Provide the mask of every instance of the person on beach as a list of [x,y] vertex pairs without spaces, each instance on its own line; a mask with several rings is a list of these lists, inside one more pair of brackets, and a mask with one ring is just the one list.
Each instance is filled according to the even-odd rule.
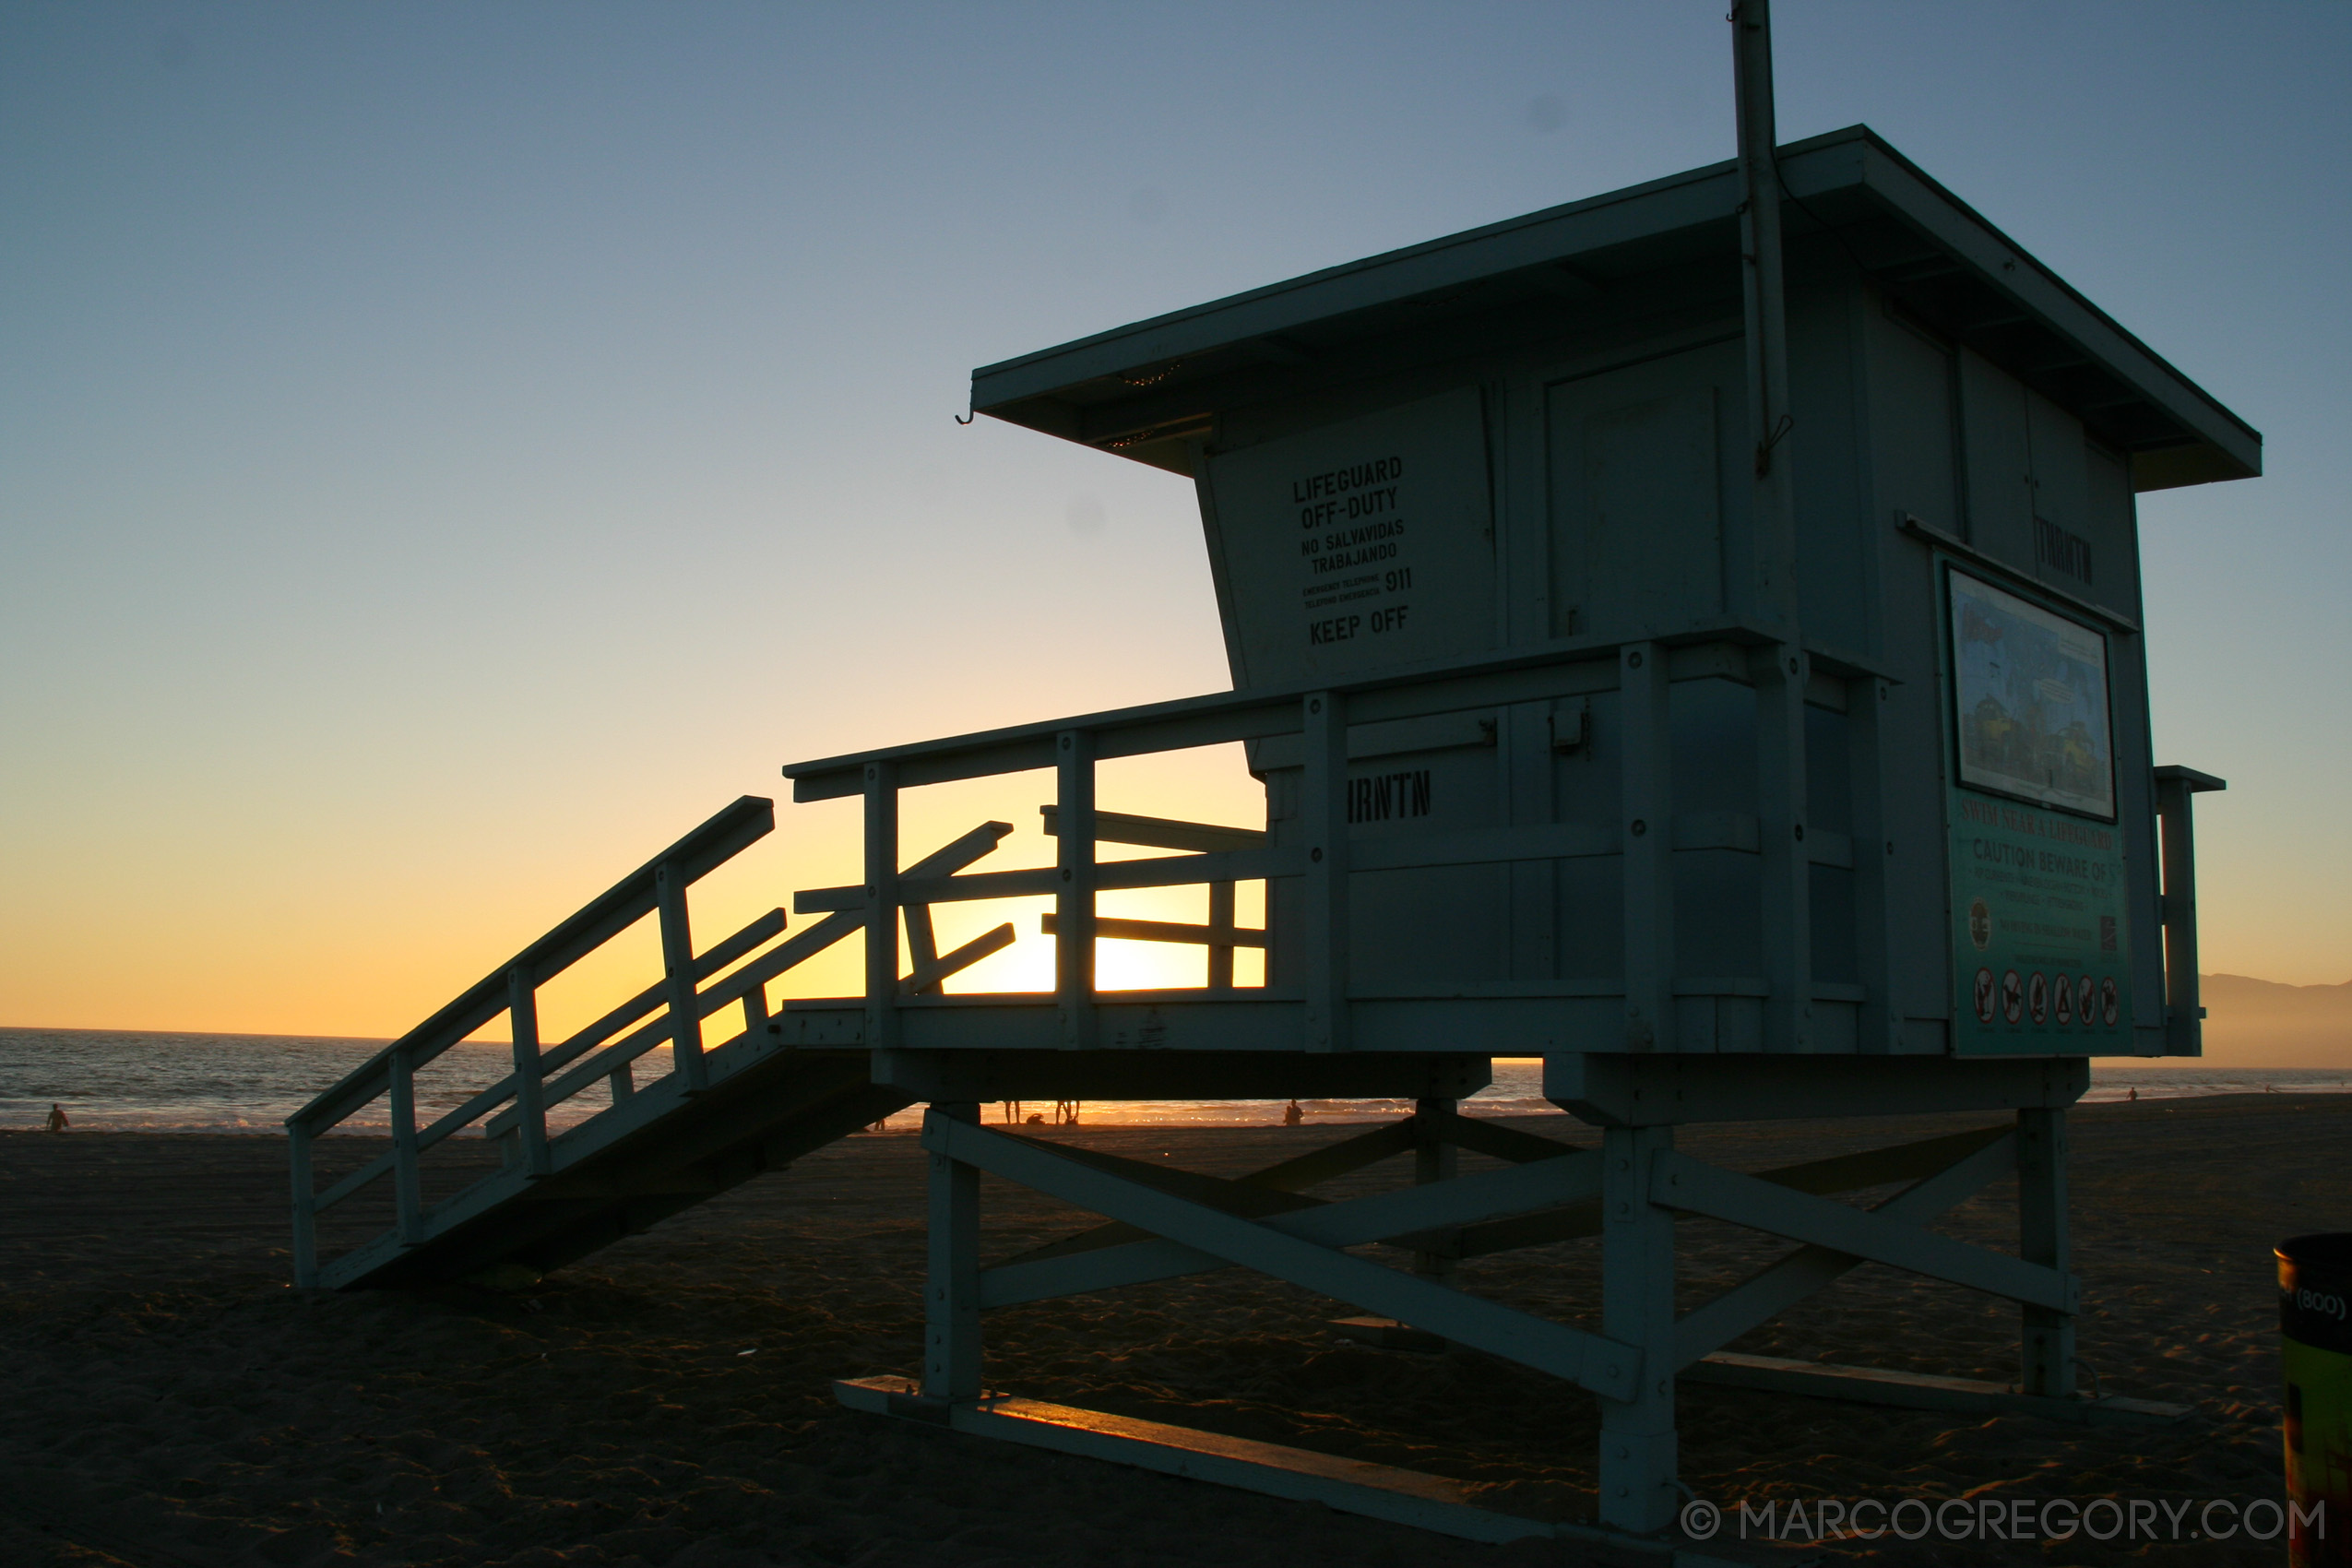
[[46,1130],[51,1133],[61,1133],[68,1129],[70,1124],[69,1120],[61,1104],[53,1102],[46,1119]]
[[1303,1112],[1297,1101],[1293,1099],[1288,1105],[1283,1115],[1283,1125],[1288,1126],[1296,1126],[1301,1124],[1303,1118]]

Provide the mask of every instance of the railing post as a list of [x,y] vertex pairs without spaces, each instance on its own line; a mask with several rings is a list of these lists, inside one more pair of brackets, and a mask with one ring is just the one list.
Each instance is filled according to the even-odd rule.
[[409,1050],[395,1050],[388,1063],[389,1080],[388,1099],[394,1160],[394,1183],[397,1235],[403,1244],[413,1245],[422,1241],[422,1211],[418,1131],[414,1098],[413,1069]]
[[1347,997],[1349,969],[1348,762],[1345,701],[1340,693],[1325,691],[1303,697],[1302,731],[1304,760],[1301,805],[1307,857],[1302,919],[1305,1047],[1310,1051],[1336,1051],[1349,1049],[1349,1020]]
[[864,935],[866,1045],[873,1051],[895,1048],[898,1032],[897,999],[899,962],[898,924],[898,807],[896,764],[872,761],[864,768],[863,856],[867,917]]
[[[926,1338],[922,1394],[928,1399],[946,1401],[977,1399],[982,1389],[979,1266],[979,1169],[935,1151],[929,1153],[928,1265],[925,1294]],[[932,1105],[928,1116],[977,1123],[979,1105],[967,1102]]]
[[1673,1146],[1673,1127],[1608,1127],[1603,1131],[1602,1235],[1602,1332],[1614,1341],[1636,1348],[1641,1354],[1640,1380],[1629,1400],[1603,1399],[1598,1511],[1602,1523],[1639,1533],[1656,1532],[1672,1521],[1678,1504],[1673,1355],[1675,1311],[1674,1214],[1652,1201],[1650,1171],[1654,1153]]
[[1674,1051],[1676,1013],[1672,988],[1676,960],[1675,906],[1672,877],[1673,811],[1670,761],[1670,688],[1666,650],[1652,642],[1627,647],[1620,655],[1621,747],[1621,796],[1624,949],[1625,1049],[1632,1051]]
[[1805,690],[1809,661],[1795,643],[1781,643],[1759,651],[1752,661],[1756,681],[1758,813],[1762,891],[1760,915],[1765,979],[1770,990],[1764,1012],[1764,1044],[1766,1051],[1803,1052],[1814,1049],[1811,905],[1811,852],[1805,843],[1807,790]]
[[674,1070],[688,1093],[707,1087],[707,1074],[695,992],[695,957],[686,901],[686,880],[683,866],[671,861],[656,868],[656,891],[665,976],[666,1002],[671,1013]]
[[[1236,884],[1229,882],[1210,883],[1207,922],[1213,931],[1230,932],[1238,926]],[[1236,947],[1230,941],[1219,942],[1212,941],[1207,947],[1206,988],[1213,991],[1233,989]]]
[[2155,769],[2155,791],[2161,864],[2159,905],[2163,942],[2162,963],[2165,1048],[2168,1056],[2202,1054],[2202,1016],[2192,795],[2224,789],[2224,781],[2182,766],[2168,766]]
[[306,1123],[296,1120],[289,1128],[293,1216],[291,1265],[295,1289],[313,1289],[317,1287],[316,1210],[311,1129]]
[[517,964],[508,970],[509,1008],[519,1139],[524,1169],[534,1177],[548,1174],[552,1168],[546,1132],[541,1056],[533,977],[528,966]]
[[1096,1042],[1095,965],[1097,899],[1094,740],[1089,732],[1074,730],[1062,732],[1057,741],[1057,864],[1060,884],[1056,897],[1056,992],[1061,1016],[1061,1046],[1066,1050],[1090,1050]]

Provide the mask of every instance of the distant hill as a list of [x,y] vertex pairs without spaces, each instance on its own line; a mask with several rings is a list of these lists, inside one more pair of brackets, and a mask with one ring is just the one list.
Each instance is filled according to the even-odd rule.
[[2227,973],[2201,976],[2202,1000],[2207,1014],[2204,1028],[2204,1060],[2224,1066],[2352,1068],[2352,984],[2294,986]]

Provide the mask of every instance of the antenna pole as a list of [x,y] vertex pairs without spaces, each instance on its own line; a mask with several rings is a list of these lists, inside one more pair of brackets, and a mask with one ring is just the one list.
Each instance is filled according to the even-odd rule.
[[1777,163],[1768,0],[1736,0],[1729,16],[1734,37],[1749,419],[1752,450],[1753,521],[1756,531],[1756,609],[1794,629],[1797,614],[1794,589],[1795,534],[1788,437],[1793,423],[1789,407],[1781,224],[1782,195]]

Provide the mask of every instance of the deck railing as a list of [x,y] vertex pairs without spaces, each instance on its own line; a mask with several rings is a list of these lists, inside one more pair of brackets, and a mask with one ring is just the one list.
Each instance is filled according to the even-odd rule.
[[[1096,1044],[1095,941],[1122,926],[1094,912],[1100,892],[1201,884],[1218,889],[1208,927],[1168,939],[1198,940],[1232,923],[1219,915],[1233,883],[1288,879],[1298,888],[1297,949],[1277,994],[1302,1002],[1305,1050],[1348,1048],[1349,873],[1604,856],[1625,861],[1624,981],[1629,1049],[1670,1051],[1675,1019],[1672,850],[1717,847],[1757,854],[1764,863],[1764,984],[1783,1049],[1804,1049],[1812,1000],[1828,994],[1883,1012],[1885,944],[1870,940],[1886,893],[1881,856],[1855,856],[1852,843],[1880,838],[1877,790],[1875,672],[1792,646],[1740,621],[1672,642],[1586,643],[1539,653],[1480,658],[1360,681],[1233,692],[794,765],[784,769],[800,802],[861,796],[865,804],[866,883],[795,894],[795,911],[856,913],[867,925],[866,1043],[885,1049],[898,1039],[897,911],[904,905],[1050,895],[1062,1045],[1081,1050]],[[1350,844],[1347,794],[1350,738],[1386,725],[1618,693],[1621,815],[1615,823],[1543,823]],[[1194,852],[1146,860],[1099,862],[1095,849],[1133,822],[1095,809],[1096,768],[1101,761],[1241,742],[1295,746],[1303,778],[1295,842],[1284,846],[1244,830],[1199,828],[1220,838],[1142,840]],[[895,867],[899,791],[907,788],[1051,767],[1057,783],[1048,822],[1059,846],[1052,868],[920,878]],[[1755,690],[1758,808],[1752,814],[1672,815],[1666,694],[1670,682],[1724,679]],[[1817,989],[1808,944],[1811,868],[1817,863],[1854,868],[1865,973],[1863,985]],[[1851,834],[1807,830],[1803,709],[1809,705],[1847,713],[1855,730]]]

